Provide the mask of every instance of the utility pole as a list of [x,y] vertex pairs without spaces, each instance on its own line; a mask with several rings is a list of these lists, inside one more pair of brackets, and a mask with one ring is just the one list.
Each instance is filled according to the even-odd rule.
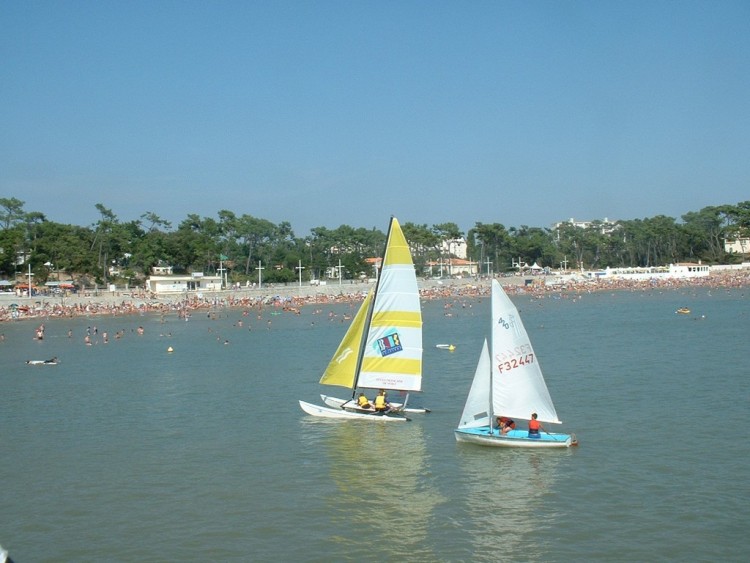
[[28,296],[31,300],[32,294],[32,276],[35,274],[32,274],[31,269],[31,265],[29,261],[28,268]]
[[301,266],[301,261],[300,259],[298,263],[299,265],[294,269],[297,269],[299,273],[299,286],[301,290],[302,282],[302,270],[306,269],[305,268]]
[[258,268],[259,288],[260,290],[262,287],[262,272],[265,268],[261,265],[262,263],[259,259],[257,270]]

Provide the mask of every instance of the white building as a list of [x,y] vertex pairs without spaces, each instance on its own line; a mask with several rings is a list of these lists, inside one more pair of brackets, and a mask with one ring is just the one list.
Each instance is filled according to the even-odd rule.
[[467,260],[467,241],[463,238],[457,238],[459,239],[442,240],[441,247],[442,252],[463,260]]
[[705,277],[710,275],[710,266],[699,263],[679,263],[677,264],[671,264],[667,267],[643,267],[607,268],[603,270],[585,272],[586,277],[593,279],[615,280],[616,279],[628,280],[673,279],[685,279],[690,278]]
[[730,253],[735,253],[745,255],[750,253],[750,238],[739,238],[735,239],[725,239],[725,252]]
[[472,261],[458,258],[450,258],[427,262],[427,274],[431,277],[473,277],[477,275],[478,271],[478,267],[477,263]]
[[596,221],[582,221],[571,218],[567,221],[563,221],[555,223],[552,225],[551,229],[558,232],[558,239],[559,237],[559,229],[564,225],[568,225],[585,230],[595,228],[602,234],[610,234],[615,231],[618,227],[617,223],[606,217],[604,219]]
[[169,294],[202,291],[220,291],[222,288],[222,277],[218,275],[205,275],[202,273],[195,273],[188,275],[152,275],[146,281],[146,290],[156,294]]

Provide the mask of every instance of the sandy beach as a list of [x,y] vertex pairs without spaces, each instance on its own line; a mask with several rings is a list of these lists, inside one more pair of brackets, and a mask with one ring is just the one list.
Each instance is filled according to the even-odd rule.
[[[11,293],[0,293],[0,322],[88,315],[122,315],[154,312],[186,314],[193,310],[224,308],[245,308],[272,306],[295,312],[306,305],[315,304],[343,303],[361,300],[373,283],[334,283],[316,286],[304,284],[270,285],[259,288],[245,288],[183,294],[150,295],[138,290],[105,291],[101,290],[55,295],[36,295],[32,297],[19,297]],[[669,279],[635,281],[627,280],[566,280],[560,283],[550,283],[558,280],[553,276],[515,276],[498,278],[508,293],[544,296],[553,293],[585,293],[617,290],[642,291],[660,288],[701,287],[711,288],[750,287],[750,270],[734,270],[714,273],[706,277],[683,279]],[[419,280],[418,285],[422,299],[453,299],[479,297],[489,295],[489,278],[476,279]]]

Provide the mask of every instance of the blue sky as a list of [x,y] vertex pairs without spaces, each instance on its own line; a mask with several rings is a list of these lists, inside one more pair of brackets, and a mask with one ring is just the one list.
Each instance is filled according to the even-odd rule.
[[278,222],[289,221],[297,236],[306,236],[311,228],[347,225],[385,230],[391,213],[403,221],[429,225],[454,221],[465,232],[477,222],[546,227],[560,219],[633,219],[665,215],[674,217],[709,206],[750,200],[750,4],[746,1],[339,1],[58,1],[0,2],[0,197],[15,197],[53,221],[87,226],[100,219],[94,204],[101,203],[125,222],[152,211],[175,226],[189,214],[215,218],[222,208]]

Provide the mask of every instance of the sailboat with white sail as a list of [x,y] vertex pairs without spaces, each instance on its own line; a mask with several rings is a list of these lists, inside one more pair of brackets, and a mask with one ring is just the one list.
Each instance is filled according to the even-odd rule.
[[[548,433],[542,428],[536,432],[514,428],[506,430],[497,427],[496,418],[503,417],[514,420],[532,420],[534,413],[538,423],[561,424],[546,385],[539,363],[517,309],[498,282],[493,279],[491,305],[492,322],[490,346],[484,341],[472,384],[458,427],[454,432],[457,441],[500,447],[546,448],[569,447],[578,443],[574,434]],[[529,426],[537,426],[532,421]]]
[[327,407],[299,401],[301,408],[309,415],[332,418],[354,418],[389,421],[404,421],[409,420],[402,414],[409,411],[405,404],[392,404],[389,412],[376,411],[373,407],[361,408],[355,398],[358,389],[367,390],[399,391],[407,393],[422,391],[422,316],[415,271],[409,247],[397,219],[393,216],[390,222],[379,274],[374,289],[369,292],[320,380],[320,384],[346,387],[352,391],[351,399],[340,399],[321,395]]

